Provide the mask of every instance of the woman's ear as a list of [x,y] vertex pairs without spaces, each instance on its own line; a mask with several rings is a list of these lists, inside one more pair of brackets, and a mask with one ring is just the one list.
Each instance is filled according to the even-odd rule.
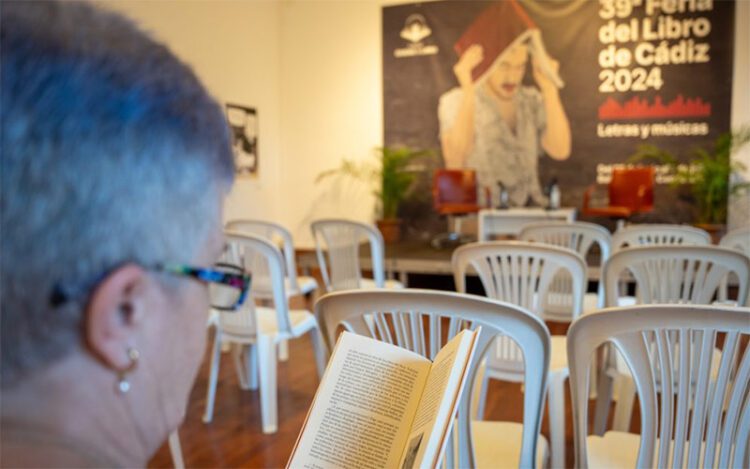
[[84,314],[84,333],[88,347],[105,365],[117,370],[125,370],[131,363],[131,359],[128,355],[128,349],[134,346],[133,341],[137,328],[144,314],[145,295],[150,278],[143,268],[134,264],[127,264],[108,274],[96,287],[92,293]]

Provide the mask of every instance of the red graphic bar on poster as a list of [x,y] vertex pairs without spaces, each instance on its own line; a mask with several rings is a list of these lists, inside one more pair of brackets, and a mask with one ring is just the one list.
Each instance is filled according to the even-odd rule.
[[610,97],[599,107],[598,114],[600,120],[622,120],[652,118],[702,117],[707,117],[711,115],[711,104],[703,101],[701,97],[685,99],[682,95],[678,95],[675,99],[667,104],[663,104],[661,96],[656,96],[652,105],[646,100],[634,97],[622,104]]

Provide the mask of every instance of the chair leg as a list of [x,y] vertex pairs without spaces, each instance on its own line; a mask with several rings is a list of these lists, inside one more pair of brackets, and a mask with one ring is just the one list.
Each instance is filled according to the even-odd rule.
[[278,423],[277,394],[277,367],[276,346],[269,336],[260,335],[257,342],[258,354],[258,364],[260,383],[260,396],[261,406],[262,432],[268,434],[277,432]]
[[288,360],[289,356],[289,347],[288,340],[281,340],[278,344],[278,360],[282,362],[286,362]]
[[315,357],[317,370],[319,379],[322,379],[324,373],[327,365],[327,353],[320,330],[316,327],[310,331]]
[[628,432],[630,427],[634,400],[636,392],[634,380],[630,377],[622,374],[618,374],[615,379],[615,387],[618,392],[613,421],[612,429],[616,431]]
[[551,372],[549,377],[548,400],[548,407],[550,427],[551,463],[551,468],[565,468],[565,384],[567,376],[567,370],[561,371]]
[[184,469],[185,467],[179,437],[178,431],[176,430],[169,434],[169,439],[168,439],[171,457],[172,457],[173,465],[175,469]]
[[246,366],[243,359],[244,347],[246,347],[241,344],[235,343],[237,344],[232,344],[231,352],[240,387],[241,389],[246,390],[250,389],[249,383],[248,379],[249,379]]
[[215,395],[218,377],[220,363],[222,342],[221,339],[221,332],[217,327],[214,338],[214,343],[212,349],[212,358],[208,381],[207,400],[205,412],[203,418],[204,423],[210,423],[212,420],[214,408]]
[[257,344],[252,344],[247,346],[244,358],[246,373],[248,377],[248,389],[253,390],[258,390],[259,386],[259,381],[258,374],[259,376],[258,355],[258,348]]

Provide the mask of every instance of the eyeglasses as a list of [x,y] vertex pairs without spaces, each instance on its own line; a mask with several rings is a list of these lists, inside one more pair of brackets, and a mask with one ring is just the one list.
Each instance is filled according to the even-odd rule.
[[251,284],[251,275],[246,273],[241,267],[232,264],[219,262],[212,269],[204,268],[198,268],[182,265],[168,265],[158,266],[159,270],[168,273],[191,277],[208,284],[210,300],[212,308],[224,311],[237,311],[245,300]]
[[[242,268],[236,265],[225,263],[218,263],[212,268],[201,268],[178,264],[171,264],[157,265],[148,269],[156,271],[193,278],[208,284],[211,307],[223,311],[237,311],[246,299],[251,283],[251,275],[246,273]],[[63,287],[59,284],[55,285],[50,296],[50,303],[53,307],[57,307],[73,299],[81,296],[90,290],[106,277],[105,273],[84,288],[75,289]]]

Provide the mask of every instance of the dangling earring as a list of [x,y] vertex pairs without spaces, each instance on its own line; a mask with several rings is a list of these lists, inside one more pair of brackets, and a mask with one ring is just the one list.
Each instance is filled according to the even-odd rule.
[[118,376],[117,389],[121,394],[125,394],[129,391],[131,386],[127,378],[127,374],[131,372],[136,367],[139,357],[139,353],[137,349],[131,347],[127,349],[127,354],[131,362],[129,366],[125,369],[118,372]]

